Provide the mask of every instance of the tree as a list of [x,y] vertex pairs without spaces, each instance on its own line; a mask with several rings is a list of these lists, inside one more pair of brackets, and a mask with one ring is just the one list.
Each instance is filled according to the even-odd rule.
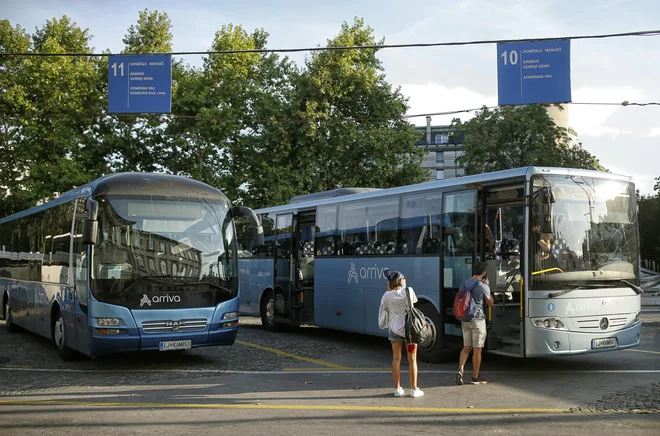
[[655,195],[642,196],[638,200],[639,211],[638,216],[640,239],[640,252],[642,260],[652,260],[660,265],[660,234],[657,230],[660,226],[660,177],[658,177],[654,186]]
[[457,163],[465,167],[466,174],[476,174],[531,165],[566,167],[605,170],[592,155],[582,148],[573,146],[567,130],[556,125],[546,111],[547,105],[530,105],[521,107],[505,106],[492,110],[485,107],[466,123],[456,119],[451,123],[455,134],[464,136],[464,154],[457,159]]
[[[422,181],[426,177],[420,165],[422,151],[414,145],[417,135],[414,127],[403,118],[408,108],[407,101],[402,95],[399,88],[394,88],[386,81],[381,62],[376,56],[377,49],[331,50],[314,52],[306,61],[303,69],[292,73],[290,105],[275,136],[279,140],[270,142],[269,162],[273,162],[272,171],[263,171],[269,175],[250,182],[255,204],[266,205],[286,202],[293,195],[350,186],[383,187],[398,186]],[[382,45],[383,41],[376,41],[373,29],[365,25],[363,20],[356,18],[352,25],[344,22],[338,35],[327,42],[327,47],[369,45]]]
[[[3,203],[3,214],[10,213],[50,198],[88,180],[88,174],[96,171],[96,165],[76,158],[87,142],[87,134],[96,117],[94,113],[100,99],[98,88],[98,72],[90,59],[83,57],[12,57],[2,56],[2,69],[4,76],[2,82],[3,93],[2,106],[3,115],[11,115],[5,121],[2,132],[3,159],[6,163],[0,176],[1,185],[7,188],[12,200]],[[36,30],[30,40],[20,27],[13,28],[7,20],[0,25],[3,50],[10,51],[42,53],[73,53],[89,52],[90,35],[67,17],[59,19],[48,20],[44,26]]]

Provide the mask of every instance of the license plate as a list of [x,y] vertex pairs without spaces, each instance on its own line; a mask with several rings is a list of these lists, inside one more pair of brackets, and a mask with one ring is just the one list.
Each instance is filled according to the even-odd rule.
[[607,338],[603,339],[593,339],[592,342],[592,347],[593,349],[614,347],[617,345],[616,338]]
[[159,351],[183,350],[191,348],[192,342],[191,340],[182,340],[178,341],[161,341],[159,344]]

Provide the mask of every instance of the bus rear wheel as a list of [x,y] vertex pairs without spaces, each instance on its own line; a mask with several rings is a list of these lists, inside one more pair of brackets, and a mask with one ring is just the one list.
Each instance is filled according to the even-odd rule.
[[5,321],[6,328],[8,332],[13,333],[20,331],[20,329],[17,325],[13,323],[12,315],[11,314],[9,300],[9,296],[5,295],[3,299],[4,302],[3,307],[3,317]]
[[262,323],[263,326],[266,331],[273,332],[281,330],[282,325],[275,320],[275,292],[271,290],[265,292],[262,297],[260,308],[260,311]]
[[430,363],[434,363],[441,362],[447,359],[447,355],[443,347],[442,334],[442,324],[440,315],[432,304],[428,303],[423,303],[419,305],[419,310],[422,311],[425,317],[431,331],[431,334],[427,340],[420,344],[418,344],[418,356],[420,361]]
[[65,361],[69,361],[75,359],[76,353],[67,346],[67,337],[65,333],[65,324],[60,310],[56,309],[54,312],[54,321],[52,329],[52,337],[61,359]]

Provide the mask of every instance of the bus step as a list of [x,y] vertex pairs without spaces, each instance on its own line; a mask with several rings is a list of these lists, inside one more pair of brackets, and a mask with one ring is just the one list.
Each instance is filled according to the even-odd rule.
[[520,344],[520,340],[519,338],[501,337],[499,338],[498,338],[502,344],[509,345],[515,345],[519,346]]
[[514,325],[509,325],[509,329],[514,332],[520,332],[520,325],[518,324]]

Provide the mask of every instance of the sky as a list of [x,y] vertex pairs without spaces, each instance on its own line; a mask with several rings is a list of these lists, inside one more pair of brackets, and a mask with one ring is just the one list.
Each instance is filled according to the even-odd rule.
[[[106,48],[118,53],[123,47],[122,39],[130,25],[137,21],[139,11],[146,9],[166,12],[172,21],[173,51],[204,51],[210,48],[216,30],[226,23],[240,24],[249,31],[261,27],[269,33],[268,48],[316,47],[337,34],[343,21],[352,22],[354,17],[362,17],[387,44],[535,38],[617,33],[660,29],[660,8],[656,0],[457,0],[453,1],[353,0],[316,1],[252,0],[248,2],[212,0],[116,0],[109,2],[85,0],[0,0],[0,17],[22,26],[30,33],[50,19],[67,15],[93,35],[92,44],[98,53]],[[409,114],[433,113],[497,105],[497,51],[495,44],[469,46],[389,49],[379,51],[388,82],[398,87],[409,100]],[[660,102],[660,37],[645,36],[571,41],[571,87],[573,103]],[[660,106],[635,107],[576,105],[568,106],[569,125],[576,131],[584,148],[596,156],[604,166],[613,172],[632,176],[642,194],[651,194],[654,178],[660,176]],[[449,124],[453,116],[433,116],[432,125]],[[200,56],[187,56],[185,60],[194,65],[202,65]],[[304,62],[305,54],[294,54],[289,57],[299,63]],[[415,125],[426,125],[425,117],[410,119]],[[459,118],[466,120],[471,115],[462,113]]]

